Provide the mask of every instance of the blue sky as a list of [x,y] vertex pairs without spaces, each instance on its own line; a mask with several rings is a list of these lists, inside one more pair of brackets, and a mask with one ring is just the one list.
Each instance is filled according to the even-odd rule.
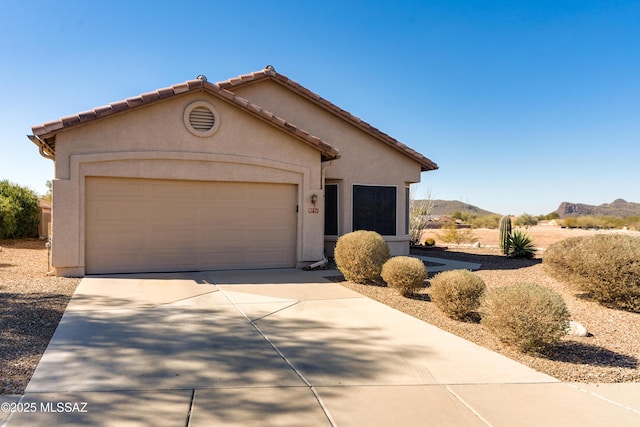
[[441,167],[438,171],[423,173],[419,193],[436,199],[461,200],[501,214],[549,213],[563,201],[602,204],[621,198],[640,203],[640,1],[489,1],[250,1],[113,1],[108,2],[5,0],[0,5],[0,148],[0,176],[44,194],[46,181],[53,177],[53,163],[40,157],[36,147],[26,137],[32,126],[203,75],[215,82],[273,65],[280,72],[429,157]]

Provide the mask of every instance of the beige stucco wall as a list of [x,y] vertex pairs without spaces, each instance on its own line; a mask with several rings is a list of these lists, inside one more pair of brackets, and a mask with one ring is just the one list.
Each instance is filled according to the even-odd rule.
[[[397,189],[396,236],[385,236],[393,255],[405,255],[409,253],[409,238],[405,231],[405,189],[409,184],[420,182],[421,168],[419,163],[341,118],[273,81],[267,80],[236,89],[237,94],[289,120],[314,135],[329,142],[340,151],[341,158],[332,162],[326,170],[326,179],[339,183],[339,233],[343,234],[352,231],[352,187],[359,184],[395,186]],[[327,237],[326,251],[331,255],[336,238]]]
[[[56,151],[53,212],[53,242],[52,263],[59,275],[73,275],[80,276],[84,274],[84,179],[88,176],[114,176],[121,177],[210,181],[269,182],[290,183],[298,185],[297,263],[301,265],[321,259],[323,243],[323,220],[322,203],[318,213],[309,213],[311,194],[317,194],[321,201],[323,196],[320,153],[301,141],[215,96],[201,92],[176,97],[60,132],[56,138]],[[214,135],[204,138],[192,135],[183,124],[183,111],[193,101],[206,101],[212,104],[219,113],[219,128]]]

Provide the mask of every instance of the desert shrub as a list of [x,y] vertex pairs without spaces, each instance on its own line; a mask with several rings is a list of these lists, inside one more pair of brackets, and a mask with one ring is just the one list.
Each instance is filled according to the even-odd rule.
[[514,230],[508,237],[508,252],[507,256],[511,258],[533,258],[535,254],[536,250],[533,244],[533,239],[525,233],[519,230]]
[[347,280],[363,284],[379,282],[382,266],[390,257],[390,251],[388,245],[381,235],[372,231],[360,230],[342,235],[338,240],[334,252],[334,256],[337,267],[342,273]]
[[419,259],[406,256],[397,256],[386,261],[382,267],[381,276],[388,286],[397,290],[401,295],[406,296],[410,295],[423,286],[427,276],[427,271],[423,262]]
[[479,216],[470,219],[469,224],[474,228],[479,228],[496,229],[499,227],[499,223],[502,216],[495,214]]
[[0,238],[10,238],[33,237],[37,235],[37,228],[39,221],[39,213],[38,198],[35,192],[27,188],[11,183],[5,179],[0,182]]
[[529,214],[525,213],[518,217],[517,217],[514,223],[515,226],[523,227],[528,228],[531,226],[534,226],[538,224],[538,218]]
[[460,320],[466,317],[479,307],[481,298],[487,287],[481,277],[467,270],[450,270],[438,274],[430,280],[430,296],[435,305],[449,317],[455,319]]
[[599,234],[591,236],[567,238],[548,247],[543,256],[543,264],[547,272],[558,279],[575,285],[577,289],[587,293],[594,299],[604,305],[611,307],[640,312],[640,238],[618,234]]
[[534,284],[519,283],[515,285],[492,289],[485,294],[481,303],[482,325],[492,334],[505,344],[510,345],[524,352],[539,352],[555,345],[566,332],[569,320],[569,314],[562,297],[551,289]]
[[444,232],[438,235],[438,236],[443,242],[448,243],[457,244],[474,243],[478,240],[473,234],[472,230],[468,228],[459,229],[456,225],[446,228]]
[[436,242],[435,241],[433,238],[426,238],[423,243],[424,243],[425,246],[434,246]]

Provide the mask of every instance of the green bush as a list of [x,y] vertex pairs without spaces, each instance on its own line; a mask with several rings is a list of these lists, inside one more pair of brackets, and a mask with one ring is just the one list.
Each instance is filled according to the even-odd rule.
[[407,297],[423,286],[427,276],[427,271],[423,262],[419,259],[406,256],[397,256],[386,261],[382,267],[381,276],[388,286],[397,290],[402,295]]
[[436,242],[435,241],[433,238],[426,238],[423,243],[424,243],[425,246],[434,246]]
[[592,236],[567,238],[548,247],[543,256],[543,264],[547,272],[559,280],[573,284],[580,290],[587,293],[594,299],[602,304],[610,307],[633,311],[640,312],[640,238],[618,234],[597,234]]
[[525,233],[519,230],[514,230],[508,237],[508,252],[507,256],[511,258],[533,258],[535,254],[536,250],[533,244],[533,240]]
[[523,352],[540,352],[555,345],[566,332],[569,320],[569,314],[562,297],[551,289],[533,284],[520,283],[515,285],[492,289],[486,293],[482,300],[481,307],[482,318],[481,323],[487,330],[505,344],[513,346]]
[[37,229],[39,222],[39,213],[38,198],[35,192],[27,188],[11,183],[7,179],[0,182],[0,238],[12,238],[33,237],[37,236]]
[[390,257],[390,251],[388,245],[381,235],[372,231],[360,230],[342,235],[338,240],[334,252],[334,257],[338,268],[343,274],[346,280],[364,284],[380,282],[380,277],[382,266]]
[[486,286],[482,278],[468,270],[450,270],[438,274],[430,280],[430,296],[435,305],[449,317],[458,320],[463,319],[479,307],[481,298],[486,288]]

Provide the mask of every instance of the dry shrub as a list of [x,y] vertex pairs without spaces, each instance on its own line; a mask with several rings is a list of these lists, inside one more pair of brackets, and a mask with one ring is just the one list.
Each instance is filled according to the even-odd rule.
[[534,284],[519,283],[514,285],[489,290],[482,300],[481,308],[482,318],[481,323],[487,330],[505,344],[510,345],[524,352],[540,352],[555,345],[566,332],[570,316],[562,297],[551,289]]
[[388,245],[381,235],[372,231],[360,230],[342,235],[338,240],[334,252],[334,257],[337,267],[342,273],[346,280],[363,284],[379,283],[382,266],[390,257],[390,251]]
[[452,270],[440,273],[430,280],[430,296],[435,305],[449,317],[458,320],[462,320],[479,307],[481,297],[485,291],[486,286],[481,277],[467,270]]
[[392,258],[385,262],[382,268],[381,276],[388,285],[398,291],[402,296],[407,296],[412,294],[423,286],[427,276],[427,271],[423,262],[416,258],[405,256],[398,256]]
[[640,312],[640,238],[626,235],[614,234],[599,234],[594,236],[568,238],[552,245],[544,252],[543,263],[547,272],[558,279],[575,285],[577,289],[587,293],[594,299],[604,305],[636,312]]

